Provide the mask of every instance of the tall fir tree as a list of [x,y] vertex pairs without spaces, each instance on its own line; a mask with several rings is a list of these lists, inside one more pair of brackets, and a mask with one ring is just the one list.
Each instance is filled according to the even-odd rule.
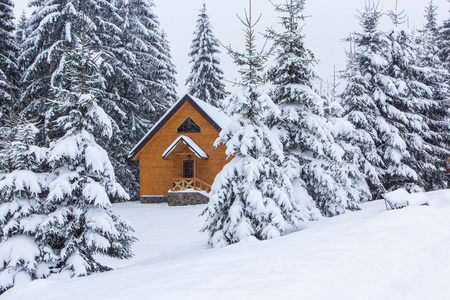
[[117,38],[108,37],[112,40],[103,44],[102,48],[106,50],[107,56],[110,72],[104,72],[106,80],[106,92],[107,104],[103,106],[115,121],[116,134],[105,145],[117,174],[118,181],[122,184],[134,200],[139,198],[139,173],[138,164],[128,159],[128,153],[141,138],[153,125],[159,118],[177,99],[175,89],[174,68],[171,64],[173,73],[166,77],[160,76],[159,70],[165,68],[170,61],[170,53],[167,55],[157,18],[153,11],[153,1],[147,0],[116,1],[116,13],[119,17],[117,24]]
[[192,64],[191,73],[186,80],[186,84],[189,88],[189,94],[194,96],[216,107],[222,107],[221,102],[225,97],[225,86],[223,83],[223,72],[220,67],[220,61],[216,54],[220,54],[218,40],[214,37],[209,19],[209,17],[206,12],[206,5],[204,2],[197,20],[197,28],[194,33],[194,37],[189,54],[191,58],[190,63]]
[[439,188],[444,188],[446,179],[444,174],[445,162],[444,157],[449,154],[450,148],[450,127],[449,118],[450,98],[449,81],[449,73],[445,66],[439,58],[438,35],[438,31],[436,19],[436,13],[437,7],[433,5],[433,1],[431,0],[425,11],[425,15],[426,23],[423,30],[420,30],[418,35],[415,40],[416,44],[415,51],[415,59],[411,64],[409,73],[410,81],[409,85],[411,101],[415,104],[415,113],[421,116],[424,123],[424,128],[419,134],[421,138],[426,142],[422,144],[423,149],[413,153],[419,162],[418,174],[424,179],[425,184],[423,187],[427,190]]
[[317,76],[313,69],[315,59],[313,53],[304,46],[304,37],[301,32],[303,26],[299,23],[305,19],[302,13],[305,5],[305,0],[290,0],[284,4],[276,6],[276,11],[282,15],[280,19],[285,31],[279,33],[271,28],[268,35],[278,47],[276,54],[276,65],[269,70],[268,77],[275,87],[271,93],[275,103],[280,107],[281,115],[272,125],[279,133],[283,140],[285,147],[284,151],[297,158],[304,188],[316,202],[318,207],[326,217],[344,213],[346,209],[359,209],[358,203],[368,199],[368,188],[362,175],[355,166],[354,155],[350,146],[343,140],[338,141],[339,135],[339,129],[345,128],[342,124],[344,120],[339,121],[341,126],[337,128],[338,119],[331,120],[331,116],[327,116],[324,109],[324,99],[316,93],[315,84]]
[[[114,44],[110,49],[114,54],[120,67],[118,74],[114,74],[108,89],[119,95],[125,103],[120,108],[127,113],[128,106],[134,106],[137,111],[130,111],[134,116],[134,125],[140,130],[145,129],[134,138],[142,136],[151,126],[147,123],[157,121],[161,113],[171,106],[177,99],[175,91],[176,82],[173,76],[158,77],[158,71],[163,68],[169,69],[165,64],[170,64],[170,72],[174,75],[176,70],[170,61],[170,52],[160,28],[158,20],[152,9],[154,5],[152,0],[117,1],[117,13],[121,16],[120,31],[120,41]],[[164,80],[170,81],[170,83],[165,82]]]
[[385,56],[385,52],[388,47],[384,34],[378,28],[382,14],[373,3],[367,5],[358,17],[362,29],[362,33],[354,32],[349,39],[352,48],[347,54],[348,58],[346,70],[342,73],[342,78],[347,82],[343,92],[340,96],[344,110],[345,118],[355,126],[356,130],[352,142],[360,148],[362,154],[359,159],[360,168],[365,174],[374,199],[378,199],[385,190],[382,181],[384,173],[384,165],[382,157],[377,150],[377,146],[383,141],[379,136],[379,132],[383,126],[383,119],[377,103],[379,99],[378,76],[384,71],[389,62]]
[[[442,79],[444,69],[438,65],[429,63],[431,52],[426,53],[427,59],[421,59],[420,50],[412,36],[406,29],[397,28],[396,20],[400,19],[395,12],[391,12],[390,16],[396,28],[390,31],[387,36],[391,43],[391,63],[387,73],[391,77],[397,88],[396,90],[388,90],[392,105],[397,111],[392,111],[386,117],[390,123],[397,127],[401,137],[405,143],[407,151],[399,163],[397,154],[385,156],[386,165],[388,165],[385,181],[385,188],[390,189],[398,187],[403,187],[409,190],[427,190],[445,187],[444,164],[444,158],[448,153],[448,140],[443,136],[449,129],[446,109],[439,103],[443,98],[447,98],[447,88]],[[417,176],[412,183],[410,178],[405,178],[403,170],[409,167]],[[428,18],[428,27],[432,28],[432,19]],[[396,169],[400,164],[405,164],[401,169]],[[399,112],[403,114],[399,119]]]
[[[384,34],[376,28],[381,14],[375,6],[370,6],[359,16],[365,33],[355,33],[352,40],[356,49],[350,54],[347,69],[344,74],[347,84],[342,96],[347,118],[353,123],[360,133],[354,143],[359,145],[364,158],[363,166],[374,167],[382,186],[372,185],[372,192],[375,198],[385,189],[405,188],[410,191],[418,191],[441,187],[443,183],[442,164],[441,156],[446,154],[441,133],[435,131],[438,126],[442,126],[442,116],[433,116],[433,112],[440,111],[439,105],[433,98],[433,73],[430,68],[418,65],[417,47],[411,35],[406,30],[401,29],[402,15],[391,11],[389,14],[396,28]],[[358,140],[360,136],[368,138],[365,144],[372,146],[369,148]],[[376,155],[373,151],[373,144],[376,149]]]
[[18,93],[17,84],[19,80],[19,75],[17,63],[18,47],[15,38],[14,32],[15,28],[13,11],[14,3],[10,0],[0,0],[0,124],[6,119],[8,118],[8,110],[10,103],[17,93]]
[[438,28],[438,46],[440,49],[439,56],[441,60],[444,64],[448,71],[450,72],[450,17],[445,20],[444,20],[442,25]]
[[242,81],[242,90],[231,96],[229,100],[228,113],[235,118],[221,133],[215,144],[225,144],[227,147],[226,154],[235,156],[217,176],[213,184],[209,204],[205,211],[207,219],[203,229],[209,233],[209,243],[217,248],[241,241],[253,236],[259,239],[269,239],[283,235],[288,225],[296,227],[303,220],[308,220],[316,217],[316,212],[310,203],[300,202],[293,194],[293,179],[298,176],[296,166],[296,161],[284,155],[281,142],[266,124],[268,119],[277,117],[279,111],[268,95],[261,90],[262,73],[268,54],[256,50],[255,39],[255,24],[252,20],[251,1],[249,1],[250,10],[243,21],[246,34],[245,53],[241,53],[228,49],[236,64],[241,67]]
[[117,178],[134,199],[138,199],[138,165],[128,160],[128,154],[131,149],[177,98],[175,90],[175,67],[171,64],[169,51],[161,33],[158,20],[152,10],[153,0],[108,1],[98,0],[34,0],[29,3],[35,10],[29,20],[29,28],[20,61],[21,65],[24,69],[24,87],[20,103],[21,108],[28,107],[27,111],[38,118],[39,126],[44,129],[39,139],[43,145],[48,138],[47,121],[51,118],[45,99],[49,97],[52,82],[57,81],[64,62],[62,60],[64,47],[72,47],[76,39],[75,34],[79,27],[82,8],[94,28],[88,34],[96,50],[103,52],[103,61],[99,69],[105,80],[105,93],[101,106],[112,117],[115,134],[112,139],[102,139],[99,143],[109,152],[114,167],[117,171]]
[[[98,144],[99,140],[112,137],[111,119],[101,107],[100,102],[104,94],[104,79],[99,71],[100,55],[91,48],[89,38],[89,26],[79,26],[81,34],[75,37],[74,46],[66,50],[62,59],[61,75],[53,86],[55,95],[50,100],[56,139],[50,143],[47,161],[51,173],[55,176],[49,184],[49,192],[47,198],[47,207],[50,212],[42,222],[36,235],[37,239],[52,249],[57,258],[54,272],[63,272],[73,276],[82,276],[111,269],[97,262],[96,254],[122,259],[132,257],[131,246],[135,239],[131,233],[132,228],[116,213],[110,208],[112,199],[128,198],[127,194],[116,180],[113,168],[106,151]],[[81,15],[84,24],[89,22]]]
[[19,47],[20,48],[21,46],[25,41],[27,37],[28,21],[28,19],[25,11],[23,11],[18,21],[17,28],[15,32],[16,40]]
[[[171,50],[169,41],[168,41],[166,32],[163,30],[160,31],[161,44],[159,45],[160,53],[159,57],[161,64],[157,68],[153,69],[154,78],[160,82],[161,86],[161,91],[158,97],[161,97],[165,102],[169,106],[175,103],[178,99],[176,91],[177,84],[175,76],[177,74],[175,65],[172,62]],[[159,111],[165,112],[167,106],[159,105]]]
[[[449,19],[444,20],[442,26],[437,27],[437,36],[436,41],[438,49],[439,49],[438,56],[443,64],[443,65],[447,70],[448,74],[450,74],[450,17]],[[448,98],[444,101],[444,105],[449,112],[450,108],[450,99]],[[447,86],[450,90],[450,75],[447,75],[446,82]],[[447,139],[450,139],[450,133],[447,134]],[[450,0],[447,1],[450,2]]]
[[436,16],[437,16],[437,12],[436,12],[438,7],[434,5],[433,0],[430,0],[429,4],[428,5],[425,9],[425,15],[426,23],[424,27],[424,30],[426,30],[430,32],[433,36],[437,35],[438,28]]
[[[61,74],[63,63],[63,49],[66,47],[74,47],[76,39],[76,33],[80,31],[81,17],[81,8],[88,12],[95,5],[97,0],[30,0],[29,4],[34,10],[28,21],[28,26],[27,35],[22,47],[22,51],[18,59],[20,67],[24,72],[22,78],[23,90],[16,108],[31,118],[35,118],[40,129],[40,133],[37,138],[39,144],[45,144],[48,140],[46,128],[46,122],[51,117],[47,115],[49,108],[47,100],[51,94],[50,88]],[[98,37],[91,36],[91,39],[98,41]]]
[[434,5],[432,0],[430,0],[429,5],[425,9],[425,16],[426,22],[423,29],[418,31],[418,35],[416,39],[418,58],[421,64],[426,67],[434,67],[438,66],[440,67],[443,65],[439,58],[438,35],[438,30],[436,17],[437,15],[436,11],[438,7]]

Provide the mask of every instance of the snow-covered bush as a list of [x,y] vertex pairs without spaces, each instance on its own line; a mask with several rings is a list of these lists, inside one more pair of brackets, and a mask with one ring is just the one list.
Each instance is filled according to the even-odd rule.
[[42,160],[45,156],[45,150],[34,145],[34,140],[37,130],[33,124],[22,119],[10,112],[11,118],[0,130],[0,168],[1,172],[0,177],[0,293],[15,285],[35,279],[47,277],[50,273],[53,266],[52,261],[54,257],[52,250],[34,238],[46,213],[45,202],[41,195],[47,191],[48,174],[40,173]]

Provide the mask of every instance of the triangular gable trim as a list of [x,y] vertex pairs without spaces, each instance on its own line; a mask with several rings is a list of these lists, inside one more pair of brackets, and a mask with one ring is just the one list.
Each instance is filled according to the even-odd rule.
[[198,158],[203,159],[208,159],[209,157],[205,151],[199,146],[190,138],[186,136],[179,136],[166,150],[163,154],[161,158],[166,159],[172,152],[177,146],[178,144],[182,142],[189,147],[189,148]]
[[175,103],[173,107],[166,112],[166,113],[138,143],[129,153],[129,159],[133,159],[151,139],[167,122],[182,106],[185,102],[189,102],[211,125],[214,128],[219,132],[223,129],[201,108],[190,96],[191,95],[186,94],[182,99]]

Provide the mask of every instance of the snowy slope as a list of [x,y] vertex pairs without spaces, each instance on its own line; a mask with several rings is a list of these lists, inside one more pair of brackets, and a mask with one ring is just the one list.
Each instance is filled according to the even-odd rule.
[[135,246],[135,256],[132,260],[115,262],[116,270],[82,278],[71,279],[55,278],[35,281],[12,289],[0,297],[2,299],[153,299],[374,299],[450,299],[450,211],[450,191],[429,192],[430,206],[417,206],[386,212],[383,201],[375,201],[363,205],[363,210],[307,224],[303,230],[274,240],[262,241],[251,240],[219,249],[211,249],[206,245],[207,235],[199,232],[203,219],[198,217],[204,206],[168,207],[163,204],[149,204],[127,203],[114,205],[134,226],[140,240]]

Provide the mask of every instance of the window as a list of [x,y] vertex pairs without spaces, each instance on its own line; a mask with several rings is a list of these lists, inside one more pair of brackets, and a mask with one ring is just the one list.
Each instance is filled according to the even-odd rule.
[[178,133],[189,132],[200,132],[200,127],[189,117],[178,127],[177,131]]

